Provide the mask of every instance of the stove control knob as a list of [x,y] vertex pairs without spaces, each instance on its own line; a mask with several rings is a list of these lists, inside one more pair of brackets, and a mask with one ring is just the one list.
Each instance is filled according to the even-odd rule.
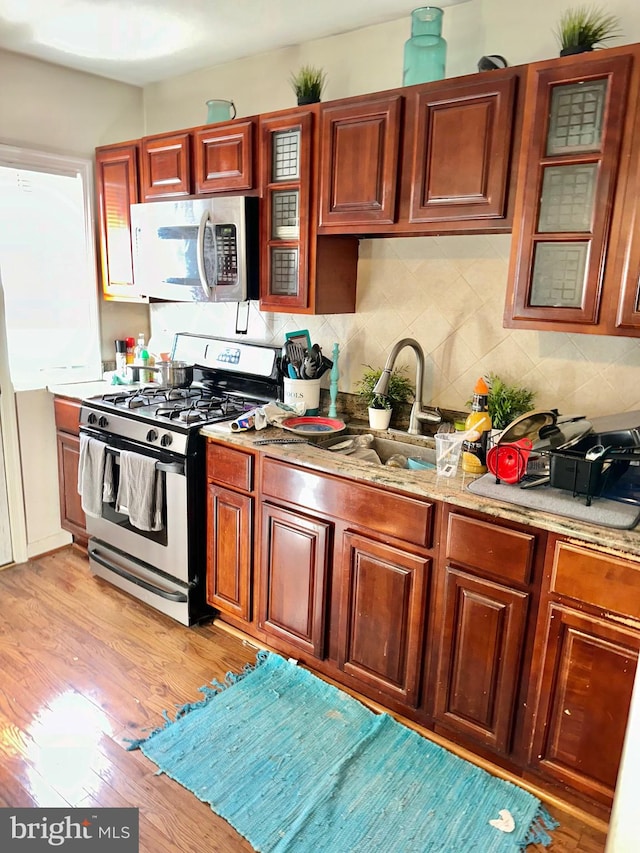
[[169,433],[165,433],[162,437],[160,442],[161,446],[166,447],[170,446],[172,442],[172,435]]
[[97,421],[97,417],[95,413],[90,413],[87,419],[88,423],[92,425],[96,423]]
[[108,420],[105,416],[101,416],[98,420],[98,426],[102,428],[106,428],[108,425]]
[[146,439],[147,441],[152,442],[157,441],[158,437],[158,432],[154,429],[150,429],[146,435]]

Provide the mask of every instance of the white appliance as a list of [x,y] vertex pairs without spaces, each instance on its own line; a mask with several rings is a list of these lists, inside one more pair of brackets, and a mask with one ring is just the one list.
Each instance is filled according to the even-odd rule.
[[253,197],[226,196],[144,203],[131,205],[131,213],[134,265],[134,278],[136,289],[142,296],[164,301],[240,302],[258,297],[258,199]]

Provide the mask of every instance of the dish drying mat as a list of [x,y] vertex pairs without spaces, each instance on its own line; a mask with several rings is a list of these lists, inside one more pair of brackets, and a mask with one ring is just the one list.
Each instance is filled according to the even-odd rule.
[[589,523],[606,527],[626,530],[634,528],[640,519],[640,507],[602,498],[593,497],[591,506],[586,506],[584,497],[573,497],[571,492],[548,486],[540,486],[528,489],[522,489],[517,485],[497,483],[494,474],[488,473],[468,484],[467,488],[472,493],[548,513],[562,516]]

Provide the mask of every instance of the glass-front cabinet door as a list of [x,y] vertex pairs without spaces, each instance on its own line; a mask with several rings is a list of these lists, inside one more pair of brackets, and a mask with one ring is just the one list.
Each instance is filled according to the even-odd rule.
[[632,64],[631,56],[607,56],[604,50],[601,58],[575,58],[532,65],[528,74],[523,132],[523,156],[515,215],[505,325],[568,330],[597,325],[599,319],[603,283]]
[[261,220],[262,235],[261,246],[261,286],[260,303],[262,309],[286,311],[297,308],[306,308],[308,303],[309,261],[309,225],[310,209],[312,113],[304,111],[286,114],[279,114],[272,117],[261,117],[261,137],[263,213]]

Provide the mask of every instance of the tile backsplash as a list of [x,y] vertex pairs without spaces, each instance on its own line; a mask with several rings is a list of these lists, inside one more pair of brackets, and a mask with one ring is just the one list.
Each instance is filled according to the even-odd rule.
[[[640,409],[640,339],[504,329],[502,325],[511,235],[458,236],[362,240],[360,244],[356,314],[311,316],[262,313],[251,303],[247,338],[267,343],[282,343],[285,332],[305,328],[330,358],[334,342],[339,343],[340,392],[354,392],[364,364],[382,367],[394,342],[404,337],[416,338],[425,350],[426,362],[423,402],[455,410],[465,409],[477,377],[492,372],[536,391],[536,407],[556,407],[563,413],[597,415]],[[235,336],[236,305],[158,304],[151,306],[152,342],[158,342],[157,350],[165,349],[176,331],[185,331],[231,338]],[[401,352],[397,363],[407,365],[410,378],[415,378],[415,357],[409,347]],[[330,383],[327,373],[322,384]]]

